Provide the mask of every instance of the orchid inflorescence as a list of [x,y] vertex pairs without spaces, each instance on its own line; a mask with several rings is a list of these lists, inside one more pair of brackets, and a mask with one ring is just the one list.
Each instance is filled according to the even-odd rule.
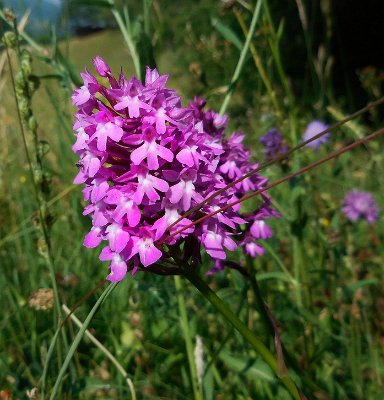
[[243,196],[249,191],[259,190],[267,185],[267,179],[257,174],[250,176],[216,196],[186,218],[183,214],[217,191],[224,188],[233,181],[255,169],[258,165],[250,161],[250,153],[243,144],[244,135],[239,132],[232,133],[227,139],[224,135],[228,118],[206,109],[204,99],[195,98],[187,107],[182,107],[180,98],[175,91],[165,87],[169,75],[160,75],[156,69],[146,68],[145,84],[134,77],[128,80],[121,71],[117,80],[103,59],[96,57],[93,62],[96,72],[109,85],[103,85],[87,70],[81,74],[85,85],[74,91],[72,98],[74,105],[78,106],[74,127],[77,139],[72,150],[81,157],[78,163],[79,171],[73,183],[86,184],[83,190],[84,198],[88,203],[83,214],[92,216],[92,228],[85,238],[84,245],[90,248],[97,247],[103,240],[109,243],[101,252],[99,259],[110,262],[109,281],[121,281],[129,270],[133,273],[142,268],[155,267],[161,262],[174,263],[181,253],[184,260],[200,261],[200,249],[204,248],[215,264],[211,271],[223,270],[227,250],[232,251],[239,247],[252,257],[263,254],[263,249],[257,242],[273,235],[264,219],[280,215],[271,207],[269,197],[263,193],[255,211],[247,214],[241,213],[239,204],[217,214],[195,226],[190,226],[194,219],[213,212]]

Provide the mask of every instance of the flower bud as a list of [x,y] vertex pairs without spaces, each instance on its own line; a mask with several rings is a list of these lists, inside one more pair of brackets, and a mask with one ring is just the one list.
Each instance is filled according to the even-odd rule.
[[6,7],[3,11],[6,18],[9,22],[14,22],[16,18],[14,13],[11,9],[7,8]]
[[33,173],[36,184],[40,185],[42,181],[43,177],[42,171],[40,167],[39,166],[35,164],[33,168]]
[[25,80],[22,71],[18,71],[15,76],[15,89],[17,97],[25,97],[26,90]]
[[38,125],[37,122],[36,118],[32,115],[31,115],[28,121],[28,128],[33,131],[35,131],[36,130]]
[[33,75],[31,75],[28,80],[28,90],[30,94],[31,94],[37,90],[40,85],[40,80],[37,76]]
[[111,74],[111,71],[108,65],[100,56],[97,56],[93,59],[93,63],[95,68],[97,72],[100,76],[105,77],[109,74]]
[[18,101],[19,110],[21,117],[23,121],[28,121],[28,119],[31,114],[31,113],[28,100],[24,97],[20,97]]
[[21,55],[21,69],[25,77],[29,77],[31,75],[32,71],[32,58],[29,52],[25,50],[24,49]]
[[46,258],[48,257],[48,247],[46,242],[44,238],[43,237],[39,237],[37,242],[37,246],[39,254],[43,257]]
[[9,48],[15,48],[17,44],[17,38],[14,32],[12,31],[8,31],[4,33],[2,40],[6,47]]
[[49,193],[50,190],[49,185],[51,184],[52,180],[52,174],[50,172],[46,171],[44,171],[42,176],[43,180],[44,187],[43,188],[44,192]]

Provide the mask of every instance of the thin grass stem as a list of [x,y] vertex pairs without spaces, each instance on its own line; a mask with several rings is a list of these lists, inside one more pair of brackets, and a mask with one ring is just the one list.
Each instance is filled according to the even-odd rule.
[[197,371],[194,356],[193,345],[191,336],[190,332],[188,319],[185,301],[182,292],[182,288],[180,276],[174,276],[175,287],[176,289],[180,315],[180,322],[184,337],[185,344],[186,348],[190,372],[192,386],[195,400],[202,400],[203,398],[200,387],[197,375]]
[[89,292],[78,302],[74,306],[67,315],[62,321],[56,331],[51,341],[44,364],[43,371],[40,381],[41,381],[41,396],[42,400],[44,400],[45,396],[46,377],[48,371],[48,367],[57,341],[58,335],[64,325],[71,316],[79,307],[82,304],[98,289],[108,281],[104,280]]
[[[35,41],[26,33],[22,30],[23,31],[18,31],[19,35],[33,48],[40,53],[45,54],[46,54],[46,52],[45,48],[41,46]],[[13,28],[13,24],[9,21],[2,10],[0,8],[0,17],[9,27]]]
[[223,102],[219,113],[222,115],[226,112],[227,107],[231,98],[236,84],[240,76],[250,44],[255,30],[256,24],[259,18],[261,9],[261,0],[258,0],[255,7],[252,18],[250,27],[243,47],[241,51],[239,59],[233,75],[229,86]]
[[[14,236],[20,232],[20,227],[21,227],[31,220],[33,216],[33,214],[28,217],[24,219],[19,223],[5,236],[0,240],[0,247],[1,247],[6,243],[11,240]],[[76,189],[76,186],[72,185],[70,186],[69,186],[64,189],[54,197],[47,201],[46,205],[47,209],[57,202],[59,200],[60,200],[73,190]],[[38,209],[37,212],[38,214]]]
[[[28,148],[25,130],[20,111],[19,101],[16,94],[16,90],[14,74],[9,52],[7,47],[5,47],[10,73],[12,86],[17,109],[17,113],[21,136],[30,174],[36,202],[37,203],[39,219],[44,240],[46,246],[46,250],[43,257],[47,264],[53,291],[54,295],[55,309],[57,316],[56,320],[57,326],[59,326],[62,313],[61,314],[60,299],[56,279],[50,238],[45,218],[45,210],[46,208],[39,193],[39,189],[34,174],[31,156]],[[64,330],[62,333],[65,350],[67,347],[67,342]],[[61,359],[61,350],[59,347],[58,352],[59,363]],[[14,28],[16,35],[18,34],[16,22],[14,24]]]
[[138,54],[134,43],[130,33],[127,28],[127,24],[129,24],[129,19],[125,24],[119,12],[116,8],[112,8],[111,11],[117,23],[126,43],[130,53],[135,69],[136,74],[139,80],[141,79],[140,59]]
[[[136,400],[136,395],[132,380],[130,378],[127,373],[119,362],[109,350],[86,328],[85,334],[95,346],[99,348],[106,356],[115,366],[116,368],[126,381],[129,387],[131,394],[132,400]],[[80,328],[82,328],[83,324],[65,304],[62,304],[62,307],[66,315],[70,317],[73,322]]]
[[112,283],[105,289],[89,313],[71,345],[65,358],[57,378],[50,396],[50,400],[54,400],[57,396],[60,385],[68,367],[71,360],[91,321],[98,310],[102,304],[109,296],[116,287],[118,283]]
[[[272,85],[264,68],[257,50],[253,43],[250,43],[250,50],[256,66],[259,72],[261,78],[267,90],[269,96],[279,118],[282,114],[281,108],[277,100],[275,91],[273,90]],[[234,7],[233,11],[243,32],[246,37],[248,36],[248,30],[247,28],[241,12]]]

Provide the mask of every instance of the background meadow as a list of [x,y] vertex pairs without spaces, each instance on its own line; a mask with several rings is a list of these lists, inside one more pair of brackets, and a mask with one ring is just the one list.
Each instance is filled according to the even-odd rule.
[[[196,96],[207,97],[209,107],[219,111],[228,90],[232,90],[227,110],[230,130],[242,130],[257,162],[266,161],[259,137],[275,126],[291,148],[300,143],[307,124],[316,118],[332,125],[383,95],[384,69],[383,47],[378,45],[384,34],[375,1],[349,2],[338,0],[314,1],[189,1],[172,2],[167,0],[120,2],[93,0],[63,3],[53,18],[44,2],[1,5],[17,7],[21,47],[29,50],[33,61],[33,74],[39,78],[39,85],[32,98],[31,108],[38,123],[36,143],[28,131],[26,139],[31,155],[39,148],[45,187],[43,195],[53,260],[51,271],[30,172],[23,146],[9,66],[3,44],[0,59],[0,296],[0,399],[41,398],[41,380],[57,322],[57,304],[54,308],[52,291],[40,291],[52,287],[54,275],[61,304],[70,309],[107,276],[107,264],[98,260],[99,249],[85,249],[82,244],[91,222],[82,215],[84,204],[80,187],[72,185],[78,159],[70,149],[75,140],[72,129],[74,109],[70,99],[74,87],[81,84],[79,73],[86,67],[93,71],[92,59],[100,54],[117,74],[122,66],[127,78],[136,73],[124,33],[134,42],[142,64],[156,65],[161,73],[170,73],[169,86],[182,94],[185,104]],[[354,188],[371,192],[383,211],[383,137],[379,137],[268,192],[283,218],[268,220],[274,234],[265,244],[266,255],[256,258],[253,267],[262,296],[278,324],[289,372],[309,399],[382,399],[384,395],[384,326],[382,311],[384,304],[384,235],[382,211],[376,223],[350,222],[341,211],[345,194]],[[137,399],[195,399],[184,337],[189,334],[195,347],[202,349],[201,393],[203,399],[286,399],[291,398],[267,365],[183,277],[177,291],[173,277],[140,273],[133,277],[127,275],[95,316],[89,329],[105,348],[84,337],[61,385],[58,399],[124,399],[133,397],[127,378],[131,379]],[[270,166],[261,173],[274,181],[382,127],[383,107],[379,105],[333,130],[328,141],[317,150],[304,146],[288,159]],[[200,273],[209,285],[273,351],[273,337],[265,323],[249,279],[229,268],[213,276],[203,276],[210,266],[207,256]],[[45,379],[46,393],[51,391],[64,358],[78,328],[70,320],[52,354]],[[256,4],[261,10],[241,72],[235,83],[229,87],[245,41]],[[102,291],[98,288],[74,313],[83,322]],[[184,299],[188,321],[187,334],[180,319],[180,299]],[[17,51],[8,51],[14,74],[20,69]],[[6,13],[0,11],[2,34],[10,28]],[[105,349],[114,355],[125,372],[118,369],[107,356]],[[239,253],[234,252],[230,259],[243,264]],[[31,16],[24,13],[33,6]],[[243,206],[252,209],[252,201]]]

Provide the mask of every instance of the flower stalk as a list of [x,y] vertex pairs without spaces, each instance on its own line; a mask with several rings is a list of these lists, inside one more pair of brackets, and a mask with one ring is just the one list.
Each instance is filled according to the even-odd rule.
[[274,356],[258,337],[253,334],[248,328],[230,309],[209,287],[197,274],[196,272],[191,269],[187,269],[185,272],[185,276],[196,288],[214,307],[242,336],[247,341],[269,366],[280,380],[294,399],[301,400],[302,396],[293,380],[287,375],[280,375],[277,361]]
[[243,47],[235,70],[233,75],[222,105],[219,114],[222,115],[225,113],[233,92],[236,84],[240,76],[245,60],[256,26],[258,20],[260,15],[261,7],[261,0],[258,0],[254,10],[250,27]]

